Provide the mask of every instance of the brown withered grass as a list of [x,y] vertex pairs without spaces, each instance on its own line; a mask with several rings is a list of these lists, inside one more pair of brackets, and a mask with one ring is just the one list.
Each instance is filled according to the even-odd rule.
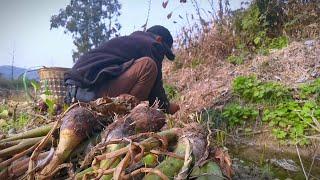
[[176,87],[179,91],[177,101],[182,109],[174,115],[173,119],[183,123],[188,123],[196,121],[189,116],[193,113],[201,111],[205,108],[211,108],[218,101],[224,101],[231,92],[231,85],[234,78],[238,76],[254,75],[263,80],[270,81],[277,81],[290,87],[294,87],[301,82],[306,82],[320,76],[320,50],[319,52],[320,39],[314,39],[310,41],[305,40],[291,43],[286,47],[280,50],[272,50],[269,55],[252,55],[250,59],[246,59],[243,65],[234,65],[225,60],[231,52],[234,45],[232,33],[228,28],[223,28],[222,32],[216,27],[213,26],[188,36],[192,38],[187,40],[187,46],[183,42],[185,34],[184,30],[182,35],[178,37],[177,43],[180,48],[176,49],[177,58],[174,62],[166,61],[163,68],[164,82]]

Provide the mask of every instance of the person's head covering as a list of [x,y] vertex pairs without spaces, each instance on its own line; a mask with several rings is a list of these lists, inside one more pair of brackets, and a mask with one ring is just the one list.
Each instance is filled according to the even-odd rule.
[[160,25],[156,25],[151,27],[146,31],[152,33],[156,35],[161,36],[162,40],[163,40],[163,44],[166,50],[166,57],[170,60],[174,60],[175,56],[172,51],[171,49],[173,44],[173,39],[171,34],[168,29]]

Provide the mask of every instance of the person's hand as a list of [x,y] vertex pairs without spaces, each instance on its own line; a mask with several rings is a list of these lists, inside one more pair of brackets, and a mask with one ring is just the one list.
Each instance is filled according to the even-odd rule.
[[180,106],[178,104],[174,103],[170,103],[169,106],[168,113],[170,114],[174,114],[178,111],[180,110]]

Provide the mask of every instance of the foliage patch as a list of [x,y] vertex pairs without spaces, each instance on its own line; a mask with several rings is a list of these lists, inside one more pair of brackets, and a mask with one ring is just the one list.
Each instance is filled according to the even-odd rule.
[[228,122],[229,126],[233,127],[237,125],[242,125],[245,121],[254,120],[255,120],[258,115],[258,111],[250,107],[242,106],[238,104],[228,104],[224,109],[222,114],[224,118],[228,120]]
[[168,84],[164,84],[164,88],[166,93],[169,100],[173,100],[178,98],[179,94],[178,90],[175,86]]
[[267,109],[264,113],[264,121],[269,123],[272,128],[272,132],[276,137],[284,142],[284,140],[288,140],[288,144],[297,144],[304,145],[310,143],[306,137],[307,135],[311,135],[314,130],[311,128],[310,124],[313,124],[313,118],[320,119],[320,107],[313,101],[308,101],[304,103],[299,103],[295,101],[289,101],[291,102],[280,103],[274,108]]
[[242,98],[246,101],[254,103],[262,102],[271,104],[292,99],[292,96],[288,88],[278,83],[274,82],[263,82],[257,79],[256,77],[252,76],[247,77],[243,76],[238,76],[240,77],[235,78],[232,85],[234,93]]
[[[256,119],[259,114],[258,107],[263,107],[264,111],[261,115],[263,122],[269,125],[272,131],[272,134],[284,144],[294,144],[305,145],[310,143],[308,136],[313,136],[316,132],[316,124],[320,118],[319,94],[320,90],[320,79],[301,85],[296,91],[298,91],[298,96],[293,97],[294,91],[278,83],[272,82],[264,82],[259,80],[253,76],[241,76],[234,79],[232,86],[234,95],[237,97],[234,101],[224,107],[222,114],[224,119],[228,122],[230,128],[245,124],[250,124],[249,122]],[[239,104],[246,104],[245,106]]]

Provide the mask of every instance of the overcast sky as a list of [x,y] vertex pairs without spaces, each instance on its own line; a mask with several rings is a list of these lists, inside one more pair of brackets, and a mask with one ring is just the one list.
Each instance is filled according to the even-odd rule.
[[[64,8],[69,2],[69,0],[0,0],[0,65],[6,65],[11,64],[14,50],[14,65],[19,67],[30,68],[37,66],[47,66],[72,67],[72,49],[74,48],[70,34],[64,34],[62,29],[56,29],[50,30],[50,17],[58,13],[59,9]],[[191,3],[183,4],[179,3],[179,0],[170,0],[166,9],[161,6],[162,0],[152,0],[151,8],[148,27],[157,24],[165,25],[175,35],[185,22],[178,17],[179,14],[184,15],[195,11]],[[122,28],[120,31],[121,35],[125,35],[129,34],[135,30],[140,30],[146,19],[149,0],[120,0],[122,5],[121,14],[119,18]],[[201,8],[206,10],[210,9],[207,0],[199,0]],[[240,1],[235,0],[231,1],[232,7],[240,7]],[[169,20],[165,17],[173,10],[172,18]],[[176,24],[172,23],[175,20],[179,22]]]

